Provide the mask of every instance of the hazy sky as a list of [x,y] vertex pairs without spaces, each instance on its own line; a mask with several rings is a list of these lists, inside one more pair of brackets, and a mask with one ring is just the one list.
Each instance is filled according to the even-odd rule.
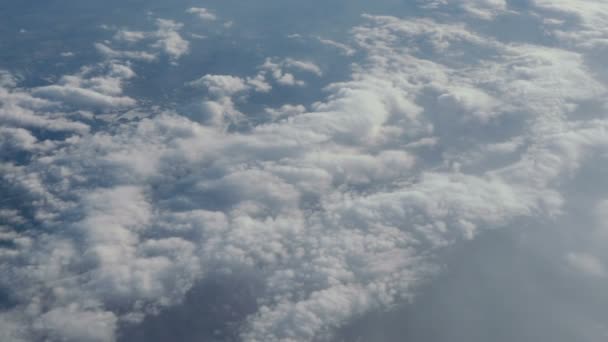
[[0,187],[0,340],[14,342],[303,341],[599,342],[608,339],[608,182],[604,181],[608,170],[608,71],[608,0],[398,0],[262,1],[24,0],[0,3]]

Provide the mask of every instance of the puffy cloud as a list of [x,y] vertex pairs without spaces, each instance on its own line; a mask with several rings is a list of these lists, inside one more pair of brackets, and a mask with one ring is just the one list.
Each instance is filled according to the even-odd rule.
[[135,100],[125,97],[113,97],[93,90],[66,85],[51,85],[49,86],[41,87],[35,91],[35,95],[51,99],[59,100],[77,106],[81,106],[91,108],[102,107],[100,108],[117,107],[123,107],[135,105]]
[[458,87],[447,92],[439,96],[438,101],[439,105],[442,106],[444,111],[460,111],[466,115],[470,115],[475,118],[479,119],[483,121],[488,120],[497,114],[496,108],[500,106],[500,102],[496,99],[478,89],[468,89],[464,87]]
[[313,74],[319,77],[322,76],[322,70],[315,64],[313,62],[296,60],[291,58],[287,58],[283,60],[279,60],[267,58],[262,66],[260,66],[261,72],[257,77],[264,77],[267,72],[278,84],[286,86],[303,86],[306,84],[304,81],[296,79],[292,73],[284,71],[288,69],[296,70],[300,72],[309,73]]
[[[67,118],[66,114],[57,109],[57,103],[32,95],[32,92],[26,91],[17,87],[17,81],[9,74],[3,74],[1,79],[0,88],[0,122],[5,126],[2,133],[3,139],[3,143],[16,144],[24,147],[34,142],[34,137],[27,131],[10,129],[9,127],[20,128],[28,128],[41,129],[58,132],[78,132],[82,133],[89,130],[89,126],[85,123],[73,121]],[[36,90],[32,91],[36,96]]]
[[266,108],[266,112],[272,117],[273,121],[280,118],[292,116],[304,113],[307,109],[302,105],[293,105],[287,104],[277,108]]
[[217,17],[213,12],[205,8],[196,7],[192,7],[187,10],[187,13],[193,14],[198,16],[201,19],[205,21],[214,21],[218,18]]
[[255,77],[241,78],[229,75],[206,75],[198,79],[188,83],[190,86],[201,87],[207,90],[209,98],[201,103],[195,104],[189,107],[199,122],[205,122],[213,125],[217,127],[226,127],[226,124],[235,123],[243,119],[244,116],[236,107],[233,100],[233,96],[245,94],[251,91],[258,92],[267,92],[271,90],[271,86],[267,83],[263,75],[259,74]]
[[605,48],[608,43],[608,5],[603,2],[589,1],[586,0],[582,1],[560,0],[556,1],[536,0],[532,3],[542,10],[542,14],[547,16],[544,21],[548,29],[553,32],[556,36],[581,47],[588,48],[595,48],[593,47]]
[[162,50],[173,59],[177,59],[189,51],[189,42],[182,38],[178,31],[183,27],[183,25],[172,20],[158,19],[156,22],[158,29],[153,35],[157,39],[153,46]]
[[291,58],[287,58],[283,63],[286,67],[289,67],[301,70],[301,71],[308,72],[312,73],[318,76],[322,76],[322,71],[314,62],[296,60]]
[[122,29],[124,30],[120,30],[113,36],[114,40],[120,41],[124,41],[130,43],[134,43],[144,39],[149,35],[145,32],[139,31],[132,31],[126,30]]
[[106,342],[115,340],[114,332],[116,323],[116,318],[112,313],[108,312],[81,311],[73,305],[67,308],[60,308],[54,309],[42,315],[39,321],[35,323],[35,327],[45,332],[49,338],[58,340],[71,341],[79,341]]
[[142,42],[148,42],[148,50],[152,47],[153,51],[141,50],[137,51],[129,50],[118,50],[111,47],[108,41],[100,42],[95,43],[95,48],[103,55],[111,59],[124,59],[146,61],[152,61],[157,60],[159,52],[166,54],[174,63],[181,57],[189,52],[190,47],[190,43],[181,36],[179,32],[184,25],[172,20],[157,18],[155,22],[157,27],[157,31],[132,31],[124,29],[118,29],[113,37],[114,42],[125,43],[128,45],[133,45]]
[[137,102],[128,96],[121,96],[124,81],[129,79],[135,77],[135,74],[128,66],[115,63],[110,63],[104,68],[107,69],[107,74],[103,76],[95,76],[91,75],[97,70],[92,70],[85,68],[79,74],[62,77],[57,84],[39,87],[33,90],[33,94],[40,97],[58,101],[77,107],[81,107],[93,109],[109,109],[134,106]]
[[[28,151],[32,151],[40,148],[44,149],[54,147],[51,143],[47,142],[46,144],[38,144],[38,139],[28,130],[22,128],[8,127],[0,127],[0,148],[7,153],[12,150],[21,151],[19,150]],[[86,125],[81,128],[86,130]]]
[[266,77],[262,74],[255,75],[257,76],[247,78],[247,84],[251,87],[256,91],[265,93],[270,91],[272,90],[272,86],[266,81]]
[[191,85],[205,87],[209,92],[211,94],[215,96],[229,96],[247,89],[246,81],[238,77],[227,75],[205,75],[197,80],[190,82]]
[[284,72],[282,68],[282,63],[277,63],[273,62],[269,57],[262,66],[261,65],[262,70],[269,72],[276,82],[281,85],[288,86],[305,86],[305,81],[297,80],[294,75],[288,72]]

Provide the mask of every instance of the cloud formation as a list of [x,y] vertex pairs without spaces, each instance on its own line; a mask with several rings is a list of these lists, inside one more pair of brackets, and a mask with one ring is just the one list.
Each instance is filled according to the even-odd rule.
[[[367,313],[385,310],[413,297],[418,287],[439,271],[438,255],[450,246],[472,240],[485,231],[505,227],[521,219],[549,220],[563,213],[566,201],[564,187],[592,158],[593,152],[608,147],[608,122],[604,118],[580,119],[581,113],[606,95],[606,86],[587,64],[584,52],[523,42],[506,42],[462,22],[420,18],[364,15],[362,24],[351,29],[351,46],[341,46],[345,54],[365,56],[352,65],[350,77],[325,86],[326,96],[305,106],[284,103],[272,110],[265,106],[266,120],[258,121],[240,106],[253,94],[269,94],[275,85],[305,86],[295,75],[323,77],[326,71],[311,60],[271,57],[249,75],[206,74],[183,81],[184,87],[201,93],[195,106],[156,111],[150,117],[103,121],[100,117],[144,105],[124,87],[138,78],[131,63],[144,60],[142,52],[119,51],[99,42],[96,46],[108,59],[47,85],[21,88],[18,78],[8,72],[0,73],[0,147],[12,153],[0,163],[1,187],[13,199],[0,213],[0,290],[8,292],[11,304],[0,312],[0,338],[15,341],[113,341],[121,338],[122,327],[140,325],[145,318],[181,304],[189,291],[213,277],[246,277],[245,281],[257,284],[253,312],[240,319],[237,334],[242,341],[308,341],[329,339],[338,328]],[[155,32],[119,31],[114,39],[132,45],[150,39],[150,47],[168,55],[173,63],[190,50],[189,43],[178,34],[184,25],[172,20],[157,19]],[[601,278],[606,272],[600,258],[584,251],[563,256],[570,268]],[[508,12],[503,1],[458,2],[469,16],[484,20]],[[213,15],[203,8],[190,8],[189,14]],[[443,2],[433,2],[427,11],[443,11]]]
[[213,12],[205,8],[196,7],[192,7],[187,10],[187,13],[193,14],[198,16],[201,19],[205,21],[214,21],[218,18],[217,17]]
[[[141,50],[123,50],[112,48],[109,41],[98,42],[93,45],[99,53],[108,58],[150,62],[158,59],[160,52],[169,57],[172,63],[175,64],[177,60],[188,53],[190,49],[190,42],[185,39],[181,36],[179,31],[183,28],[183,24],[169,19],[156,18],[155,23],[157,31],[134,31],[126,29],[107,28],[117,31],[112,38],[115,43],[122,44],[126,44],[128,48],[133,48],[133,45],[137,45]],[[148,43],[144,46],[140,43]]]

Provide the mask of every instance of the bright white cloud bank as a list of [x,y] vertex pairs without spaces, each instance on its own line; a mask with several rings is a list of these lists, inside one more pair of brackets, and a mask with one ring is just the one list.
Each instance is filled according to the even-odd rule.
[[[247,275],[248,281],[263,284],[256,296],[257,309],[240,323],[240,338],[245,341],[307,341],[329,337],[334,329],[367,312],[386,309],[413,296],[413,289],[437,270],[436,253],[449,246],[524,218],[549,219],[561,214],[565,198],[562,185],[608,144],[608,123],[599,111],[590,119],[579,119],[583,107],[604,110],[605,84],[587,65],[584,52],[527,43],[502,42],[467,25],[424,18],[403,18],[365,15],[364,24],[352,29],[352,46],[366,58],[352,66],[351,78],[327,86],[327,97],[306,107],[287,105],[271,111],[273,120],[241,129],[230,129],[247,121],[247,114],[237,110],[236,98],[251,92],[271,92],[264,75],[204,75],[188,85],[206,90],[200,116],[164,111],[142,119],[98,122],[97,115],[116,115],[139,102],[124,94],[124,84],[138,75],[122,59],[138,60],[137,56],[99,48],[109,60],[60,79],[56,84],[26,89],[8,72],[2,73],[0,93],[0,145],[7,156],[1,160],[2,191],[17,204],[0,212],[0,286],[9,292],[12,305],[0,312],[0,341],[114,341],[122,324],[137,324],[146,316],[179,304],[190,289],[213,276]],[[590,12],[570,1],[538,2],[539,11],[547,7],[583,18],[566,31],[549,23],[546,29],[566,45],[581,35],[604,36],[602,12]],[[152,46],[175,59],[188,52],[189,45],[177,32],[183,25],[159,19]],[[310,61],[268,59],[261,69],[280,84],[303,85],[286,79],[285,68],[322,77],[322,69]],[[597,277],[606,273],[601,260],[585,252],[563,255],[569,266]],[[466,12],[485,21],[507,12],[503,1],[478,1],[464,4]],[[117,38],[135,42],[150,35],[124,32]],[[189,12],[211,21],[212,12],[191,8]],[[39,138],[39,130],[67,134]],[[438,2],[427,11],[431,14],[443,5]]]

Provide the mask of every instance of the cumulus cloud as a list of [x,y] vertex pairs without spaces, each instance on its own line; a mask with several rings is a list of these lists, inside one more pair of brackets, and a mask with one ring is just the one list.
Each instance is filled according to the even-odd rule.
[[308,72],[314,74],[318,76],[322,76],[323,73],[321,69],[314,63],[313,62],[296,60],[291,58],[287,58],[283,63],[286,67],[290,67],[301,71]]
[[213,95],[218,96],[229,96],[247,89],[246,81],[238,77],[227,75],[206,75],[196,80],[189,83],[194,86],[199,86],[207,88],[209,92]]
[[144,42],[148,43],[147,47],[140,45],[141,50],[126,50],[116,49],[109,45],[107,41],[95,43],[95,47],[100,53],[108,58],[115,59],[122,59],[148,61],[148,62],[157,60],[159,53],[163,53],[169,57],[175,65],[178,59],[189,52],[190,47],[190,43],[181,36],[179,32],[184,25],[172,20],[157,18],[155,22],[157,27],[157,31],[133,31],[125,29],[117,29],[113,37],[113,41],[119,43],[125,43],[129,46]]
[[132,106],[136,104],[135,100],[126,96],[122,96],[122,90],[124,82],[129,79],[135,77],[135,73],[126,65],[115,63],[110,63],[104,68],[107,69],[107,75],[97,76],[90,75],[97,71],[85,67],[79,74],[62,77],[57,84],[39,87],[33,90],[33,94],[39,97],[59,101],[77,107],[97,109],[108,109]]
[[[589,48],[599,47],[600,48],[605,48],[608,41],[608,6],[605,2],[560,0],[556,1],[536,0],[532,3],[542,10],[543,15],[547,16],[545,22],[547,25],[548,31],[553,33],[558,37],[580,47]],[[574,25],[575,29],[571,29]]]
[[263,77],[267,72],[279,84],[285,86],[303,86],[306,84],[304,81],[296,79],[293,73],[285,71],[287,69],[295,70],[300,72],[312,74],[319,77],[323,74],[321,69],[315,63],[308,61],[302,61],[289,58],[282,60],[267,58],[260,68],[263,72],[257,77]]
[[189,51],[189,42],[182,38],[178,31],[184,26],[181,24],[171,20],[161,19],[157,19],[156,23],[158,28],[154,35],[157,40],[152,46],[162,50],[173,59],[177,59]]
[[295,105],[287,104],[277,108],[266,108],[266,112],[272,117],[273,121],[275,121],[281,118],[284,118],[304,113],[306,112],[306,108],[302,105]]
[[242,78],[229,75],[206,75],[198,79],[188,83],[190,86],[203,88],[207,90],[208,98],[199,104],[190,107],[198,121],[209,123],[217,127],[226,127],[227,124],[234,123],[242,120],[245,116],[235,106],[233,99],[236,95],[245,95],[250,92],[267,92],[271,90],[271,86],[267,83],[263,75],[259,74],[255,77]]
[[113,36],[114,40],[127,42],[130,43],[134,43],[140,41],[144,39],[148,36],[147,32],[126,30],[122,29],[124,30],[120,30]]
[[2,76],[0,86],[0,121],[3,125],[2,136],[3,144],[7,144],[24,147],[29,146],[36,140],[29,131],[24,131],[20,128],[39,129],[60,132],[78,132],[82,133],[89,130],[89,126],[85,123],[77,122],[68,119],[66,114],[57,109],[57,103],[35,96],[30,92],[17,87],[17,79],[5,72]]

